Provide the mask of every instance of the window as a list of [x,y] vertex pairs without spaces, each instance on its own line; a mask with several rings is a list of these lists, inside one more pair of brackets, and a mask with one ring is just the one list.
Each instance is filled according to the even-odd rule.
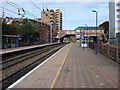
[[120,3],[115,4],[118,6],[120,6]]
[[55,12],[52,10],[50,10],[50,12]]
[[80,32],[80,30],[76,30],[76,32]]
[[80,35],[76,35],[76,38],[80,38]]
[[117,18],[120,18],[120,15],[117,15]]
[[116,21],[119,22],[120,22],[120,20]]
[[49,22],[54,22],[52,20]]
[[117,9],[117,12],[120,12],[120,9]]
[[76,32],[77,35],[80,35],[80,32]]
[[53,17],[50,17],[50,19],[53,19]]

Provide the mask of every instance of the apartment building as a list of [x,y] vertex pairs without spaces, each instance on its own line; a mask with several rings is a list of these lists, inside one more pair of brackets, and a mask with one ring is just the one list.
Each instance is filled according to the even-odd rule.
[[115,35],[118,33],[120,33],[120,0],[115,0],[115,2],[109,2],[109,41],[115,43],[117,39],[115,39],[119,37]]
[[55,10],[50,9],[52,10],[47,10],[49,9],[45,10],[43,8],[43,11],[41,13],[41,22],[46,23],[48,25],[52,26],[53,30],[56,30],[57,26],[56,25],[56,15],[54,11]]
[[52,25],[53,29],[56,30],[62,30],[62,14],[59,8],[54,8],[52,9],[48,10],[50,9],[44,10],[41,12],[41,22],[45,23],[49,25]]
[[57,30],[62,30],[62,12],[61,14],[60,9],[56,8],[52,9],[54,10],[56,14],[56,18]]
[[120,0],[117,0],[116,7],[117,10],[115,11],[117,11],[116,16],[117,17],[116,22],[118,23],[116,23],[117,35],[116,33],[117,42],[120,43]]
[[116,28],[117,32],[120,32],[120,0],[117,0],[116,5],[116,25],[117,23]]
[[61,14],[60,9],[56,8],[51,9],[49,10],[50,9],[44,10],[43,8],[43,11],[41,13],[41,17],[40,21],[47,24],[48,26],[49,24],[52,28],[52,30],[53,36],[52,34],[53,38],[56,38],[57,36],[58,31],[61,30],[62,30],[62,12]]

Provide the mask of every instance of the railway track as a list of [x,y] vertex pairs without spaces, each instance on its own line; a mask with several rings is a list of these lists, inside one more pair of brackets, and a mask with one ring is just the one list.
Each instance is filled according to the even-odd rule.
[[58,44],[60,45],[56,45],[52,46],[42,49],[27,53],[27,54],[22,55],[18,56],[15,58],[10,59],[3,62],[2,61],[3,66],[2,70],[1,68],[2,74],[3,74],[1,78],[3,88],[2,86],[2,88],[3,90],[5,89],[10,85],[20,78],[32,69],[38,65],[46,59],[57,51],[65,45],[66,44]]
[[53,47],[49,47],[41,49],[40,49],[30,52],[26,53],[22,55],[17,55],[19,56],[14,57],[2,62],[3,63],[0,63],[2,66],[2,70],[10,67],[14,65],[24,61],[37,55],[41,54],[45,52],[48,52],[46,51],[56,46],[51,46]]

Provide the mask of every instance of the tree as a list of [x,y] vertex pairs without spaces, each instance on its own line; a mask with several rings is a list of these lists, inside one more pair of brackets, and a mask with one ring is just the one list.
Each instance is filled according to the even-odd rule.
[[109,36],[109,22],[107,21],[99,25],[99,27],[104,29],[104,35],[102,35],[103,42],[108,42]]
[[5,35],[20,35],[21,38],[25,38],[21,40],[25,41],[29,39],[32,41],[33,40],[39,40],[40,34],[43,27],[44,26],[39,23],[34,21],[32,21],[26,18],[24,19],[20,20],[22,19],[16,19],[19,21],[13,21],[12,24],[7,24],[7,23],[4,19],[4,22],[2,24],[2,33]]
[[104,29],[104,33],[107,34],[109,33],[109,23],[110,22],[106,21],[105,22],[99,25],[99,27],[103,28]]
[[5,35],[14,35],[18,34],[18,25],[14,24],[7,24],[3,22],[2,25],[2,34]]

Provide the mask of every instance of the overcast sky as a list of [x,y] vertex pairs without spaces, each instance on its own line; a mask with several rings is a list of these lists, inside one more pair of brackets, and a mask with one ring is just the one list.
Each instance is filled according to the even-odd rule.
[[[99,23],[97,24],[100,24],[104,22],[104,21],[108,21],[109,19],[109,5],[107,1],[105,2],[76,2],[78,1],[74,2],[73,1],[71,2],[44,2],[46,1],[42,2],[34,2],[34,0],[27,0],[27,2],[20,1],[16,2],[12,2],[14,3],[18,5],[18,6],[23,8],[31,13],[35,15],[36,16],[31,15],[31,17],[28,13],[27,16],[29,18],[40,18],[40,14],[41,10],[48,8],[48,9],[55,8],[60,8],[60,9],[63,14],[63,29],[66,30],[73,30],[79,26],[85,26],[86,23],[89,26],[95,26],[95,13],[92,12],[93,9],[97,11],[98,11],[99,20],[98,18]],[[2,7],[6,9],[4,9],[5,15],[6,16],[10,16],[19,18],[22,16],[17,15],[17,8],[12,6],[5,2],[2,2]],[[4,0],[7,1],[12,1],[10,0]],[[12,10],[13,11],[15,12],[13,14]],[[2,12],[1,14],[0,16],[2,16]],[[2,10],[1,8],[0,10]],[[10,11],[11,9],[12,11]],[[7,9],[9,10],[6,10]]]

